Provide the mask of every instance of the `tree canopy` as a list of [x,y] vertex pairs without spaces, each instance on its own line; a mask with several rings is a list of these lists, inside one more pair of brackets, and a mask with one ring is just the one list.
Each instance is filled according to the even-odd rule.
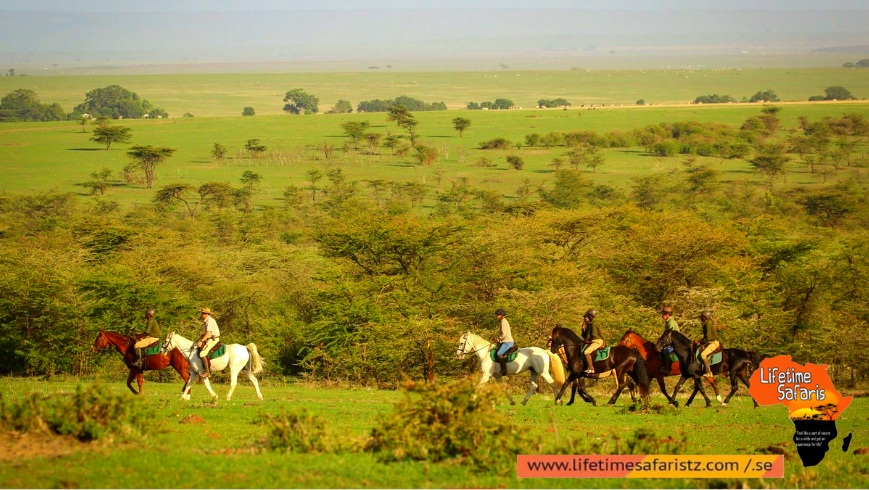
[[68,118],[59,103],[48,104],[44,104],[40,102],[35,92],[27,89],[17,89],[8,94],[0,100],[0,122],[29,121],[49,121],[64,120]]
[[101,115],[114,119],[124,118],[137,119],[153,113],[163,115],[166,111],[153,107],[149,101],[142,99],[135,93],[118,85],[111,85],[106,87],[92,90],[85,95],[85,101],[74,108],[74,113],[80,114],[86,113],[96,117]]
[[319,98],[300,89],[294,89],[287,92],[283,100],[286,103],[283,110],[294,114],[308,114],[317,113],[318,111]]

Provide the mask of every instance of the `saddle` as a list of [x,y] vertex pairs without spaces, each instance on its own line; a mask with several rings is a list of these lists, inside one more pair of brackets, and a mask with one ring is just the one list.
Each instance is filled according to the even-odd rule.
[[[510,362],[514,361],[518,354],[518,346],[514,344],[505,354],[506,362]],[[498,362],[497,352],[500,347],[500,343],[498,345],[489,351],[490,357],[493,362]]]
[[161,349],[161,343],[159,339],[153,343],[141,349],[143,356],[159,354]]
[[[593,360],[594,362],[606,360],[609,356],[611,347],[606,345],[595,352],[595,357]],[[584,345],[581,350],[581,353],[584,355],[588,345]]]
[[[710,365],[714,365],[722,362],[723,356],[722,348],[718,347],[713,353],[708,356],[708,358]],[[700,346],[695,352],[695,356],[698,361],[700,361],[700,355],[704,347]]]
[[225,345],[220,342],[218,342],[210,351],[207,355],[208,359],[211,360],[220,357],[224,355],[226,350]]

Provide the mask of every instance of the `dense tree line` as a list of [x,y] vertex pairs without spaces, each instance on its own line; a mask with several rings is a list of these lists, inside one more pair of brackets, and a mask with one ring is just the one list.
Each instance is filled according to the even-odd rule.
[[357,107],[357,112],[387,112],[392,108],[398,106],[402,106],[411,111],[438,111],[447,109],[445,102],[437,102],[427,103],[418,99],[406,96],[400,96],[393,99],[376,99],[360,102]]

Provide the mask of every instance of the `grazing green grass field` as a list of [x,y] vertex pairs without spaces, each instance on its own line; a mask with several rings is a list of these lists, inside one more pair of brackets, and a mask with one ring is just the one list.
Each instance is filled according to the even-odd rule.
[[[82,127],[75,122],[7,123],[0,126],[0,170],[3,176],[0,190],[14,193],[51,190],[89,194],[80,184],[92,179],[89,175],[106,167],[112,170],[117,180],[128,161],[127,150],[133,144],[173,147],[178,151],[158,167],[153,190],[139,183],[112,186],[104,197],[121,202],[149,202],[157,188],[176,183],[230,182],[237,186],[246,169],[264,177],[254,202],[262,205],[279,204],[286,186],[309,187],[308,171],[317,170],[325,176],[329,168],[340,168],[348,181],[382,180],[425,184],[430,197],[465,178],[472,187],[495,191],[510,199],[526,181],[534,188],[551,182],[552,159],[566,156],[566,147],[524,147],[525,136],[532,133],[591,131],[601,134],[611,131],[626,131],[664,122],[694,121],[723,123],[737,127],[748,118],[760,114],[762,104],[735,104],[731,105],[615,107],[597,109],[417,112],[419,141],[438,150],[438,159],[433,165],[419,166],[411,154],[399,158],[383,147],[369,151],[363,144],[358,151],[341,151],[347,139],[341,126],[345,121],[368,121],[372,132],[383,134],[404,134],[381,113],[294,116],[276,115],[245,117],[206,117],[113,121],[133,129],[130,144],[113,144],[109,150],[91,141],[93,126]],[[584,168],[592,181],[625,189],[635,177],[681,169],[685,156],[651,157],[640,148],[603,150],[604,164],[593,172]],[[780,114],[784,130],[796,128],[801,116],[813,121],[856,113],[869,119],[869,103],[844,103],[783,104]],[[699,157],[712,162],[723,172],[722,180],[762,180],[746,161]],[[790,162],[785,185],[821,183],[824,176],[811,173],[801,161]],[[501,137],[521,146],[505,150],[479,150],[480,142]],[[254,159],[243,149],[250,139],[258,139],[267,151]],[[461,138],[451,125],[453,117],[465,117],[472,122]],[[227,158],[219,163],[210,155],[216,142],[228,148]],[[504,159],[509,155],[517,155],[526,163],[522,170],[513,170]],[[328,161],[319,149],[325,144],[336,148]],[[494,162],[494,167],[481,167],[476,164],[483,156]],[[852,169],[844,169],[832,178],[850,178]],[[865,154],[866,148],[859,146],[855,155]]]
[[[498,409],[525,432],[541,435],[543,439],[568,438],[580,449],[596,442],[612,448],[618,439],[623,448],[639,428],[651,433],[662,442],[686,439],[682,454],[767,454],[774,450],[785,452],[785,479],[769,480],[518,479],[514,474],[491,474],[449,461],[439,463],[421,462],[381,463],[370,453],[356,450],[312,454],[282,453],[267,449],[268,427],[262,423],[263,415],[306,408],[323,419],[323,428],[349,444],[364,445],[379,417],[389,413],[403,396],[402,392],[284,383],[276,379],[263,381],[264,401],[257,401],[252,387],[244,380],[230,402],[209,400],[202,386],[195,387],[192,402],[177,400],[180,381],[171,383],[147,382],[142,402],[154,413],[153,422],[161,430],[139,441],[82,443],[58,438],[47,444],[36,435],[0,438],[0,486],[8,488],[159,488],[222,487],[226,488],[443,487],[490,487],[556,488],[597,487],[776,487],[791,488],[836,487],[865,488],[869,481],[869,459],[853,451],[869,446],[866,398],[857,398],[837,420],[839,434],[824,459],[817,467],[803,468],[791,440],[794,428],[782,406],[754,408],[748,395],[736,396],[729,407],[703,408],[702,403],[676,409],[658,407],[646,412],[631,411],[629,397],[623,397],[616,406],[553,406],[551,394],[535,394],[526,406],[510,406],[500,397]],[[30,393],[67,394],[74,393],[77,381],[39,381],[32,379],[0,378],[0,389],[7,404]],[[117,380],[101,380],[96,383],[113,392],[134,398],[125,388],[120,373]],[[601,400],[612,388],[611,382],[598,382],[591,390]],[[521,377],[509,385],[515,397],[524,391],[527,378]],[[841,439],[851,432],[854,439],[847,454],[841,450]],[[227,392],[226,379],[218,377],[214,387],[221,397]],[[652,399],[653,407],[666,401],[655,389]]]

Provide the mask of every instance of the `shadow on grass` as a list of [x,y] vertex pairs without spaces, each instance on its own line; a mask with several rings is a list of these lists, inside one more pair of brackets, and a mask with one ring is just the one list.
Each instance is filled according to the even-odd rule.
[[70,148],[69,151],[105,151],[105,149],[99,148]]

